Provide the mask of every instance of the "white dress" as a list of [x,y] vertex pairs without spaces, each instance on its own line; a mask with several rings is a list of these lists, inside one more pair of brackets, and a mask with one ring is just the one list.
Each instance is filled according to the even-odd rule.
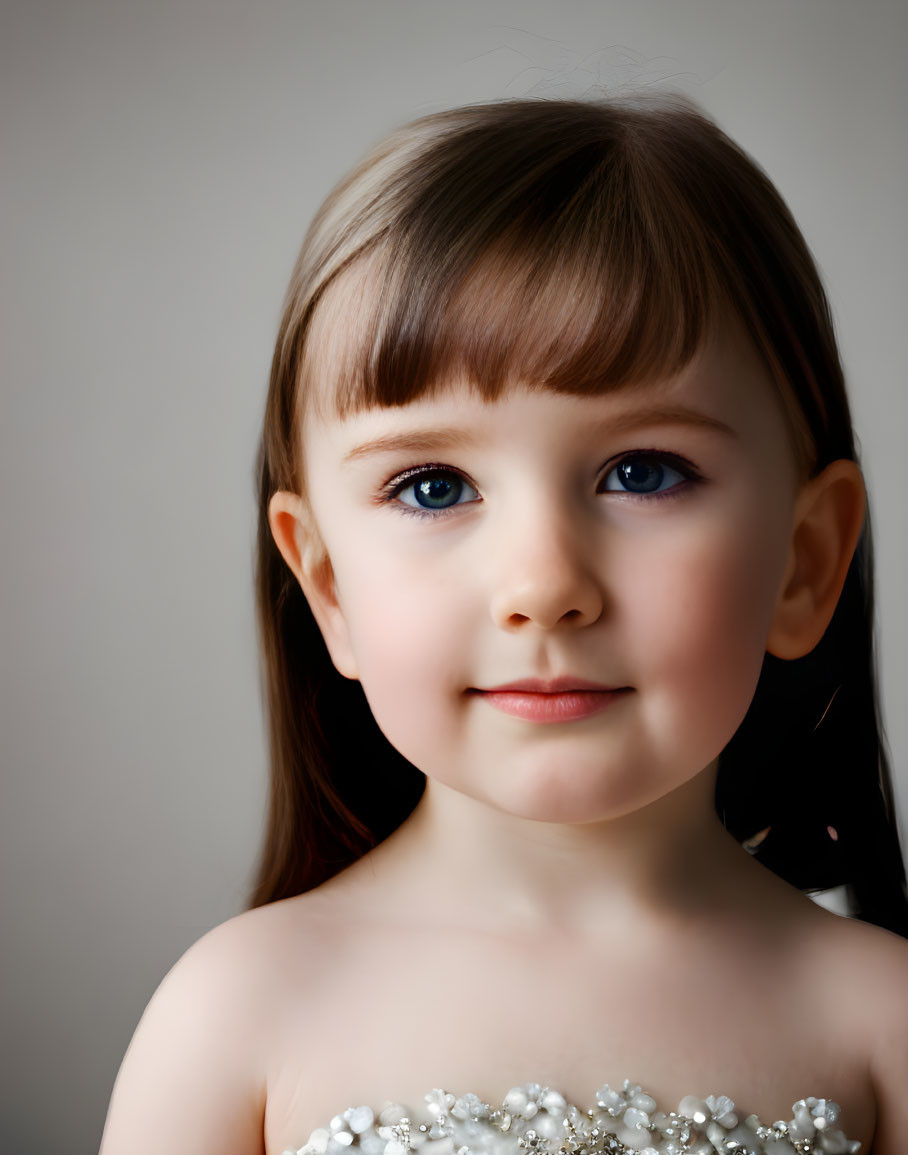
[[349,1107],[324,1126],[315,1130],[301,1148],[285,1150],[284,1155],[422,1155],[618,1155],[625,1152],[653,1155],[852,1155],[860,1150],[860,1142],[848,1139],[838,1126],[839,1106],[831,1100],[808,1097],[792,1104],[792,1118],[765,1124],[752,1114],[743,1119],[728,1096],[684,1097],[674,1111],[662,1109],[641,1087],[626,1080],[621,1090],[601,1086],[590,1109],[579,1109],[553,1088],[531,1083],[511,1089],[500,1107],[492,1107],[473,1094],[455,1095],[439,1089],[428,1092],[421,1108],[412,1110],[394,1102],[375,1112],[370,1106]]

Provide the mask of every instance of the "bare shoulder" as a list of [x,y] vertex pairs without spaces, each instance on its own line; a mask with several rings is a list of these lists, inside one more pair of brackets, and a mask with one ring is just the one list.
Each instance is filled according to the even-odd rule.
[[813,983],[837,1005],[840,1015],[854,1027],[861,1023],[876,1032],[880,1026],[893,1022],[901,1013],[904,1024],[908,1015],[908,940],[870,924],[817,910],[801,943],[805,950]]
[[870,1014],[878,1007],[888,1007],[890,1013],[894,1010],[889,997],[900,993],[902,1004],[908,1001],[908,939],[861,921],[831,914],[819,920],[812,932],[818,949],[826,960],[825,969],[832,980],[841,983],[848,988],[839,994],[865,1013]]
[[165,1150],[173,1155],[216,1149],[224,1155],[257,1155],[264,1151],[264,1114],[273,1025],[291,991],[298,990],[307,959],[319,959],[324,954],[315,948],[323,931],[318,905],[294,898],[240,914],[208,932],[193,944],[169,971],[148,1004],[121,1065],[110,1104],[100,1155],[138,1155]]
[[905,1092],[908,1081],[908,940],[865,923],[831,916],[818,922],[816,945],[824,961],[818,963],[818,975],[825,981],[829,1002],[853,1043],[865,1055],[877,1108],[876,1128],[870,1155],[902,1155],[908,1144],[908,1097]]
[[871,1155],[901,1155],[908,1144],[908,1097],[905,1090],[908,1085],[908,940],[866,924],[854,924],[863,928],[854,936],[853,999],[866,1008],[869,1039],[870,1070],[877,1104],[877,1120]]

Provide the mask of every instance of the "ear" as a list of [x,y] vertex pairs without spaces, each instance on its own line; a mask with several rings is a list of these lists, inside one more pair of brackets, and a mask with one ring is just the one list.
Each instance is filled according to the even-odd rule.
[[840,459],[831,463],[821,473],[804,484],[796,501],[789,558],[767,641],[768,652],[782,659],[794,659],[808,654],[821,639],[834,613],[863,524],[865,505],[865,492],[861,473],[855,461]]
[[302,588],[325,642],[334,665],[343,676],[355,680],[358,675],[346,621],[338,599],[333,568],[308,503],[300,495],[278,490],[270,499],[268,512],[270,528],[277,547]]

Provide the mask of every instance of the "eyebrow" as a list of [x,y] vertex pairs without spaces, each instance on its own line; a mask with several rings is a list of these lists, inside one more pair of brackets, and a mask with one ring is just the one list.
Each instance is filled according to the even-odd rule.
[[[456,428],[432,429],[415,430],[382,436],[354,447],[343,457],[345,463],[376,455],[398,452],[415,452],[473,447],[477,440],[464,430]],[[718,433],[731,438],[738,438],[738,432],[718,418],[688,408],[673,406],[656,406],[632,411],[597,423],[593,428],[600,428],[607,434],[622,434],[646,426],[659,424],[688,426]]]

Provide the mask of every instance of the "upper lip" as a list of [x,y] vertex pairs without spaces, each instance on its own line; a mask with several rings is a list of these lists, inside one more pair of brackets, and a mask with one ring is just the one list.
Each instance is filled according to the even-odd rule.
[[495,686],[480,688],[479,692],[519,692],[552,694],[576,691],[587,691],[610,692],[630,688],[626,686],[607,685],[568,675],[564,675],[553,679],[527,678]]

